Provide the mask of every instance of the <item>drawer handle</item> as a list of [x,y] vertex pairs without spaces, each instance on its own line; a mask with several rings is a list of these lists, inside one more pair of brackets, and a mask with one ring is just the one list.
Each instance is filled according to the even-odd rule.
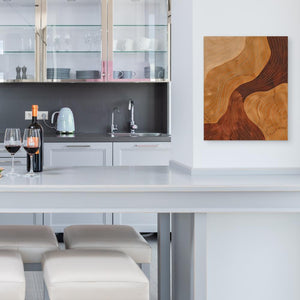
[[68,145],[65,147],[70,148],[89,148],[92,146],[90,145]]
[[153,145],[152,143],[152,145],[148,145],[146,144],[140,145],[136,144],[135,147],[140,148],[156,148],[160,146],[157,144]]

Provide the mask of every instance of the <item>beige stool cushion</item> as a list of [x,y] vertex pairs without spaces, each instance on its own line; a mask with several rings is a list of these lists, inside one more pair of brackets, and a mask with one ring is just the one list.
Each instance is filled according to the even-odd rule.
[[42,262],[45,282],[47,287],[49,296],[51,300],[149,300],[149,281],[140,269],[132,259],[124,253],[118,251],[98,250],[67,250],[65,251],[53,251],[44,254]]
[[0,249],[18,250],[21,254],[24,263],[40,263],[42,258],[42,254],[45,252],[58,249],[58,245],[57,240],[55,236],[50,227],[46,226],[39,226],[31,225],[27,226],[21,225],[11,225],[7,226],[0,226]]
[[151,248],[144,238],[131,227],[122,225],[75,225],[65,228],[64,234],[64,238],[66,249],[102,249],[122,251],[134,259],[136,263],[151,263]]
[[25,300],[25,280],[23,264],[21,256],[19,252],[11,250],[0,250],[0,299],[7,300]]

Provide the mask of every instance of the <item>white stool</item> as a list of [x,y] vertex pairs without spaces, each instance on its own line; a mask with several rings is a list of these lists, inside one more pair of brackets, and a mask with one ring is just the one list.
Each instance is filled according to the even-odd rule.
[[150,277],[151,247],[144,238],[130,226],[122,225],[73,225],[64,229],[64,240],[66,249],[97,249],[116,250],[121,251],[132,257],[135,262],[142,265],[142,268],[149,279]]
[[97,300],[101,299],[114,300],[149,300],[149,281],[133,260],[123,252],[104,250],[68,250],[64,251],[53,251],[44,254],[42,263],[44,274],[44,280],[47,287],[50,300]]
[[0,249],[18,250],[22,257],[24,265],[29,264],[40,264],[42,259],[42,254],[48,251],[54,250],[58,250],[58,245],[57,240],[55,235],[52,231],[50,227],[46,226],[30,225],[24,226],[26,225],[0,225]]
[[7,300],[25,300],[25,278],[23,264],[21,256],[19,252],[11,250],[0,250],[0,299]]
[[[57,240],[55,235],[52,231],[50,227],[46,226],[30,225],[0,225],[0,250],[3,249],[15,250],[19,251],[22,257],[23,262],[25,271],[42,271],[41,264],[42,256],[45,252],[53,250],[58,250],[58,245]],[[47,299],[46,290],[44,287],[44,298]]]

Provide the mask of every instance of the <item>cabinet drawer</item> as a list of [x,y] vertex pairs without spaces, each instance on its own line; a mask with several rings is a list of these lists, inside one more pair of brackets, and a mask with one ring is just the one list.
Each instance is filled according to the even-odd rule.
[[108,166],[112,165],[112,143],[46,143],[44,148],[45,154],[44,159],[45,167],[64,167],[87,166]]
[[113,162],[114,166],[168,166],[171,154],[171,148],[170,143],[157,143],[149,142],[145,143],[139,142],[133,143],[114,143],[113,148]]

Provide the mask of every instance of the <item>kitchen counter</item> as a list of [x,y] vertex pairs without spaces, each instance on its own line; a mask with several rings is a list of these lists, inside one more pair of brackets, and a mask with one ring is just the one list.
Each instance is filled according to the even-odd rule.
[[26,178],[22,176],[15,178],[4,177],[0,179],[0,212],[9,213],[15,212],[24,213],[61,213],[140,212],[158,212],[158,286],[159,300],[170,300],[170,213],[172,213],[172,256],[177,258],[172,260],[172,279],[173,295],[185,295],[177,299],[198,300],[207,300],[207,213],[250,213],[273,212],[300,213],[300,175],[217,175],[207,174],[191,176],[177,169],[169,167],[78,167],[76,168],[55,168],[46,170],[36,178]]
[[[58,143],[85,142],[90,142],[88,143],[97,142],[171,142],[171,135],[163,134],[162,136],[154,137],[110,137],[107,133],[106,135],[94,133],[76,133],[74,137],[68,136],[60,136],[53,133],[54,134],[45,133],[45,143]],[[2,143],[4,139],[4,133],[0,133],[0,143]]]
[[64,142],[64,143],[71,142],[170,142],[171,140],[171,136],[166,134],[163,135],[158,137],[110,137],[107,133],[106,135],[93,133],[80,133],[74,134],[76,135],[72,137],[66,136],[60,136],[55,134],[47,134],[49,133],[45,134],[45,142],[51,143],[55,143]]
[[[108,192],[125,193],[152,192],[150,193],[179,193],[171,202],[166,202],[167,198],[161,202],[154,199],[149,203],[144,202],[142,198],[134,209],[136,211],[140,210],[139,206],[148,211],[155,211],[159,208],[163,211],[174,212],[181,211],[192,212],[200,212],[223,211],[224,207],[234,206],[234,200],[227,202],[227,198],[221,201],[222,205],[220,209],[207,200],[211,197],[207,194],[203,199],[199,199],[195,202],[195,193],[219,193],[263,192],[268,193],[281,192],[300,193],[300,175],[229,175],[205,175],[191,176],[178,169],[171,167],[86,167],[52,168],[46,169],[36,178],[27,178],[23,176],[14,178],[6,177],[1,178],[0,183],[0,193],[9,191],[18,192],[99,192],[104,193]],[[248,204],[244,201],[239,201],[239,206],[241,210],[246,211],[249,206],[253,211],[256,207],[257,211],[264,206],[265,200],[263,202],[259,197],[252,199]],[[293,204],[293,212],[296,208],[300,211],[300,202]],[[182,193],[190,193],[188,200],[184,196],[181,200]],[[25,174],[25,170],[20,167],[19,174]],[[284,207],[288,207],[288,198],[284,202]],[[56,200],[53,199],[51,205],[55,206]],[[125,208],[130,202],[123,204]],[[6,200],[2,197],[0,203]],[[176,206],[180,202],[180,209]],[[177,204],[176,199],[181,199]]]

